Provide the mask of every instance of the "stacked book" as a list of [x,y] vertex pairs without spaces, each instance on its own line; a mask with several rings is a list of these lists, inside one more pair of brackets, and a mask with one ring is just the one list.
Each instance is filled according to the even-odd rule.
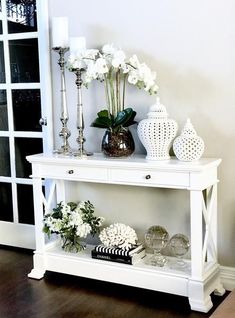
[[145,257],[145,250],[144,245],[140,244],[134,246],[130,249],[128,250],[124,250],[120,248],[112,247],[106,247],[103,245],[97,245],[91,252],[92,258],[97,259],[127,264],[132,265],[139,261],[141,259]]

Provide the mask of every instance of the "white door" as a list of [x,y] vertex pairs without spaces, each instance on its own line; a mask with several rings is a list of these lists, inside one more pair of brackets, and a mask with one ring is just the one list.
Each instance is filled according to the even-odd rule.
[[[52,147],[52,117],[50,77],[48,26],[48,15],[47,0],[0,0],[0,244],[28,248],[34,248],[34,220],[33,203],[32,182],[30,178],[31,167],[24,157],[31,154],[50,151]],[[47,120],[47,125],[39,125],[40,118]]]

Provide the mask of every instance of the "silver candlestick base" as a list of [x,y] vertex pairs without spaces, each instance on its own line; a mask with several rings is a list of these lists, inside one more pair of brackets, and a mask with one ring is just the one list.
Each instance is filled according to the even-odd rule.
[[65,58],[64,60],[65,53],[70,49],[67,47],[54,47],[51,49],[59,54],[58,65],[60,66],[61,76],[61,91],[60,89],[61,95],[61,113],[60,120],[62,124],[62,128],[59,134],[59,136],[62,140],[62,144],[60,148],[53,151],[53,153],[57,154],[70,155],[72,154],[72,150],[68,142],[68,138],[72,135],[67,126],[67,125],[69,118],[67,106],[66,86],[65,77]]
[[74,73],[76,77],[76,79],[75,83],[77,87],[77,122],[78,136],[76,140],[78,144],[78,150],[74,151],[72,154],[77,157],[80,158],[86,158],[89,156],[93,155],[93,153],[89,152],[84,149],[84,143],[86,140],[84,136],[84,119],[83,114],[82,93],[82,73],[86,70],[82,68],[77,68],[72,70]]

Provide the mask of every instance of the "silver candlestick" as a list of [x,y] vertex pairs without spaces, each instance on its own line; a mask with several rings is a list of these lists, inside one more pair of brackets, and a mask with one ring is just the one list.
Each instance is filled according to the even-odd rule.
[[76,79],[75,83],[77,87],[77,122],[78,136],[76,140],[78,143],[78,150],[74,152],[73,151],[73,155],[80,158],[84,158],[88,156],[91,156],[92,154],[91,152],[87,152],[84,148],[84,143],[86,140],[84,136],[84,120],[83,113],[82,94],[82,73],[86,70],[83,68],[76,68],[72,70],[74,73],[76,77]]
[[62,128],[58,136],[62,138],[62,144],[60,148],[54,151],[54,153],[66,155],[71,155],[72,151],[71,147],[69,146],[68,139],[70,137],[71,133],[68,128],[67,125],[69,118],[67,106],[66,86],[65,79],[65,58],[64,60],[65,53],[70,49],[67,47],[54,47],[51,49],[59,54],[58,65],[60,66],[61,76],[61,91],[60,89],[61,95],[61,113],[60,120],[62,124]]

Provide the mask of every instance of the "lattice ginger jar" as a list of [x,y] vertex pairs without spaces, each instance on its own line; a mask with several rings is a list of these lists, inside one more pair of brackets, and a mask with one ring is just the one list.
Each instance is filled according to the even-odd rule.
[[204,143],[201,137],[198,136],[189,118],[187,121],[185,125],[182,130],[181,135],[176,138],[173,144],[173,150],[177,158],[182,161],[192,161],[200,159],[204,151]]
[[169,152],[172,142],[176,135],[177,131],[177,123],[172,119],[168,119],[168,115],[165,106],[160,103],[160,99],[157,97],[156,104],[152,105],[148,114],[147,113],[148,118],[143,120],[138,124],[137,131],[140,140],[145,148],[147,152],[146,159],[151,160],[168,160],[170,157]]

